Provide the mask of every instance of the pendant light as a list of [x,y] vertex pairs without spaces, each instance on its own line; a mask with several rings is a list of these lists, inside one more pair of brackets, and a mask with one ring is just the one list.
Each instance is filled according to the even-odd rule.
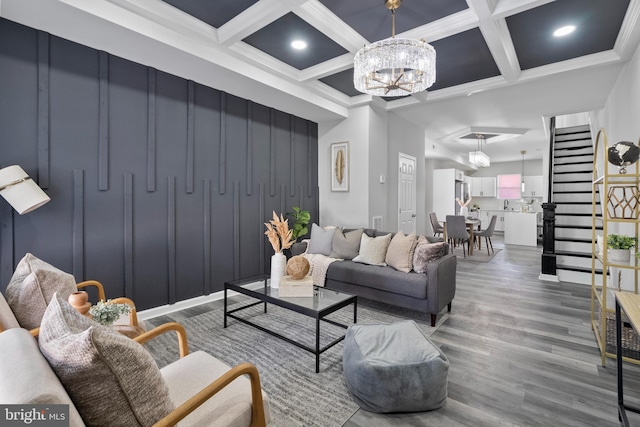
[[522,178],[521,187],[521,192],[525,193],[524,192],[525,190],[524,171],[524,155],[526,154],[526,150],[521,150],[520,152],[522,156],[522,167],[521,180]]

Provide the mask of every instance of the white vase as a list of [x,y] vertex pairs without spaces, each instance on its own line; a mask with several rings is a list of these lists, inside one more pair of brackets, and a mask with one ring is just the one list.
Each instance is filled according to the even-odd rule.
[[617,262],[628,263],[630,260],[630,250],[628,249],[609,249],[609,257],[608,261],[613,262]]
[[462,216],[466,218],[468,215],[468,207],[461,207],[459,212],[460,216]]
[[270,284],[271,288],[279,288],[279,283],[281,278],[285,275],[286,265],[286,257],[283,253],[279,252],[273,255],[271,259],[271,279]]

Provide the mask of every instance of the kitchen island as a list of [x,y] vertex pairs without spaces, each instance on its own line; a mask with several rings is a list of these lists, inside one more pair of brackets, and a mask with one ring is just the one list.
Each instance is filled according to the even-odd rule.
[[537,223],[538,213],[526,213],[515,211],[505,211],[504,222],[504,243],[509,244],[527,246],[537,246]]

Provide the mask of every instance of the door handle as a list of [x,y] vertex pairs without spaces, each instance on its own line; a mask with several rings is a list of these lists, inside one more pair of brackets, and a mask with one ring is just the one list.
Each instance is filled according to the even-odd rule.
[[416,217],[418,215],[416,214],[412,214],[412,218]]

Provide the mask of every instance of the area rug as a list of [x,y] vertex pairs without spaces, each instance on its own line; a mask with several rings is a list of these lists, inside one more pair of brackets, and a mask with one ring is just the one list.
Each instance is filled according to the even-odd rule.
[[494,254],[489,249],[490,255],[487,255],[487,251],[485,246],[483,245],[482,249],[479,250],[475,247],[472,255],[467,254],[465,259],[465,257],[461,246],[457,246],[453,249],[453,253],[457,255],[459,261],[464,261],[485,263],[489,262],[497,255],[498,255],[501,249],[494,248]]
[[[320,372],[315,374],[315,355],[250,326],[230,318],[227,329],[223,328],[223,308],[215,310],[190,318],[182,322],[187,331],[190,351],[203,350],[231,366],[244,362],[254,363],[260,372],[262,385],[270,399],[272,420],[269,426],[280,427],[322,427],[341,426],[359,408],[350,396],[343,381],[342,368],[342,343],[338,344],[320,356]],[[269,304],[266,316],[262,311],[262,304],[236,314],[248,317],[253,321],[312,347],[315,342],[315,320]],[[425,335],[431,335],[448,317],[446,310],[438,316],[436,327],[430,327],[430,315],[359,299],[357,310],[358,324],[390,323],[413,318]],[[145,345],[161,367],[177,359],[177,346],[174,334],[168,334]],[[346,330],[323,322],[321,326],[321,345],[329,343]],[[353,310],[351,305],[331,315],[330,319],[349,324],[353,323]],[[233,308],[247,303],[237,303],[229,308]]]

